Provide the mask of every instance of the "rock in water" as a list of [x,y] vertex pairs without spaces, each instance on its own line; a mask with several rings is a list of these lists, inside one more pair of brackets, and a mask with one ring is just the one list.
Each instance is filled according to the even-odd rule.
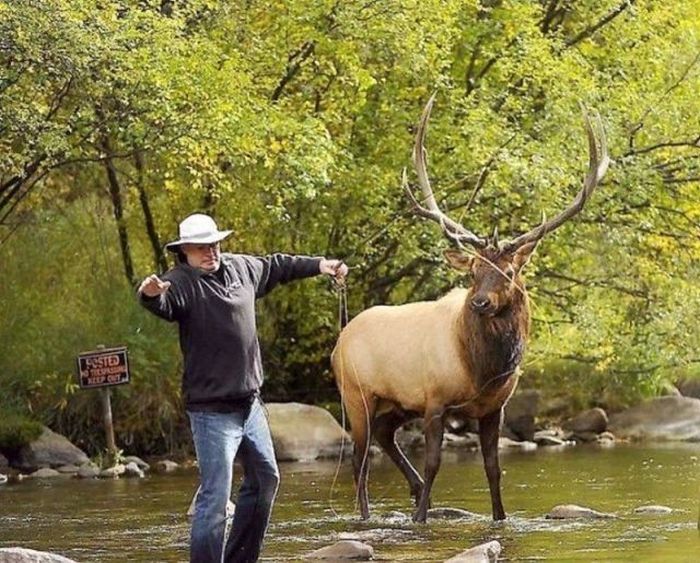
[[351,440],[332,415],[324,409],[299,403],[268,403],[267,407],[273,442],[277,459],[281,461],[310,461],[320,457],[338,457],[342,442],[347,446],[351,445]]
[[637,439],[689,441],[695,442],[700,441],[700,399],[685,397],[664,396],[656,398],[617,414],[610,416],[609,429],[618,437]]
[[445,561],[444,563],[493,563],[497,561],[502,549],[501,544],[495,540],[490,542],[473,547]]
[[575,435],[598,434],[607,430],[608,422],[608,417],[606,413],[603,409],[597,407],[582,412],[571,419],[564,422],[563,427],[564,429],[572,431]]
[[571,504],[567,505],[559,505],[554,507],[546,516],[547,519],[563,519],[584,518],[595,519],[616,518],[615,514],[604,513],[585,507],[580,506],[578,505]]
[[89,461],[87,455],[64,437],[45,427],[43,432],[37,440],[21,448],[13,464],[19,469],[26,471],[32,471],[44,466],[55,467],[72,464],[78,466]]
[[342,540],[334,544],[318,549],[306,555],[304,559],[319,559],[342,560],[372,560],[374,553],[372,546],[355,540]]
[[428,510],[427,515],[428,518],[439,519],[470,519],[479,518],[479,515],[459,508],[444,507],[440,508],[433,508]]
[[73,560],[56,554],[15,547],[9,548],[0,548],[0,563],[77,563]]
[[640,506],[634,509],[634,513],[639,514],[651,514],[655,515],[662,514],[668,514],[674,511],[669,507],[658,505],[643,505],[645,506]]

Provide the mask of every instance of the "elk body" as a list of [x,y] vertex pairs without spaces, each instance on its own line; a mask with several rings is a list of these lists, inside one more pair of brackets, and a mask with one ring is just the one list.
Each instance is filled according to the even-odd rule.
[[[518,369],[527,345],[530,320],[528,299],[522,278],[522,271],[541,238],[578,213],[606,171],[609,163],[603,130],[599,122],[600,148],[587,116],[586,125],[590,154],[589,169],[582,188],[571,205],[552,219],[511,241],[499,242],[497,235],[483,239],[451,219],[439,209],[428,180],[424,141],[434,95],[424,110],[417,132],[413,158],[422,195],[420,203],[413,195],[404,176],[404,186],[417,214],[438,222],[446,236],[463,250],[449,250],[444,254],[452,266],[471,274],[473,282],[469,289],[456,289],[437,301],[373,307],[356,316],[342,331],[332,355],[333,370],[350,425],[354,446],[353,461],[357,498],[362,518],[369,518],[368,479],[368,451],[371,440],[375,439],[404,475],[417,504],[413,520],[425,522],[433,482],[439,469],[444,420],[447,414],[477,419],[485,470],[489,485],[494,521],[506,518],[501,498],[498,440],[503,408],[517,385]],[[404,422],[417,417],[423,417],[426,449],[424,476],[420,476],[395,442],[395,432]],[[466,244],[474,249],[469,255],[463,251]]]

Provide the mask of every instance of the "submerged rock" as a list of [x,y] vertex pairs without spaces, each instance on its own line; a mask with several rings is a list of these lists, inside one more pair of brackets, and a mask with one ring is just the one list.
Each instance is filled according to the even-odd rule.
[[174,471],[178,469],[179,465],[175,462],[170,460],[160,460],[155,465],[155,469],[162,473],[169,473]]
[[21,448],[13,462],[14,466],[21,470],[30,471],[43,467],[56,467],[71,464],[79,466],[89,460],[86,454],[61,435],[54,432],[45,426],[43,432],[37,440]]
[[470,519],[479,518],[479,515],[476,514],[463,509],[447,507],[430,508],[427,512],[427,517],[435,519]]
[[75,561],[54,553],[44,552],[16,547],[0,548],[0,563],[76,563]]
[[324,547],[307,554],[304,559],[357,560],[371,560],[374,555],[374,551],[371,545],[354,540],[342,540],[332,545]]
[[128,464],[131,463],[135,463],[141,470],[146,471],[150,471],[150,465],[146,462],[137,456],[132,455],[124,457],[124,463]]
[[132,477],[144,478],[145,476],[144,472],[136,463],[132,461],[133,462],[128,462],[125,466],[125,475]]
[[95,478],[99,475],[100,471],[95,464],[91,462],[83,465],[79,468],[77,475],[80,478]]
[[507,437],[500,437],[498,443],[498,448],[501,449],[517,448],[526,451],[537,450],[537,444],[533,442],[527,441],[515,441]]
[[60,477],[63,475],[56,470],[49,468],[41,468],[36,471],[30,474],[29,477],[34,478],[51,478]]
[[655,515],[662,514],[668,514],[674,511],[669,507],[664,506],[660,505],[644,505],[638,507],[634,509],[634,513],[639,514],[651,514]]
[[487,543],[476,546],[466,550],[459,554],[445,561],[444,563],[492,563],[497,561],[502,549],[500,542],[494,540]]
[[605,513],[577,505],[570,504],[568,505],[556,505],[545,517],[548,519],[566,519],[581,518],[598,519],[617,518],[614,514]]
[[271,432],[277,459],[281,461],[311,461],[320,457],[338,457],[342,443],[349,449],[352,443],[348,435],[328,411],[319,407],[297,403],[268,403],[267,407]]

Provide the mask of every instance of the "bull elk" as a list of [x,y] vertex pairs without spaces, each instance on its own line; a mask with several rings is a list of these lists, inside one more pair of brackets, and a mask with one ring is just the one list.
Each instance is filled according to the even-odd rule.
[[[425,522],[430,501],[431,488],[440,465],[445,414],[478,419],[479,437],[491,499],[493,520],[503,520],[506,516],[501,499],[498,440],[503,408],[517,385],[520,363],[526,348],[530,321],[528,298],[523,284],[522,271],[541,239],[573,217],[581,210],[608,168],[609,162],[602,122],[597,118],[600,141],[599,146],[588,115],[584,115],[590,155],[589,166],[582,188],[568,208],[528,232],[508,241],[499,241],[496,233],[490,237],[480,237],[449,217],[439,209],[428,179],[424,139],[435,95],[425,106],[416,134],[413,160],[422,194],[420,202],[413,194],[403,173],[403,186],[417,215],[436,221],[446,236],[460,248],[445,251],[446,259],[452,267],[472,274],[472,285],[467,289],[455,289],[438,300],[400,305],[371,307],[355,317],[342,331],[331,358],[334,374],[348,418],[354,443],[353,462],[357,499],[363,520],[369,517],[367,453],[373,436],[407,479],[416,506],[413,521]],[[395,432],[405,421],[423,416],[426,456],[423,479],[395,442]],[[467,245],[475,249],[466,253]]]

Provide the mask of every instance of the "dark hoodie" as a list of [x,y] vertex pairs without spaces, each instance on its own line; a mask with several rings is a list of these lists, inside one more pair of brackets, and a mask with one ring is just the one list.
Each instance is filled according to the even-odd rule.
[[184,357],[183,394],[187,410],[229,412],[256,393],[264,380],[255,319],[255,299],[264,296],[278,284],[320,274],[320,258],[275,254],[264,257],[228,254],[222,254],[219,269],[215,272],[205,272],[182,262],[161,277],[172,284],[164,294],[151,298],[139,293],[140,304],[161,318],[179,323],[180,346]]

